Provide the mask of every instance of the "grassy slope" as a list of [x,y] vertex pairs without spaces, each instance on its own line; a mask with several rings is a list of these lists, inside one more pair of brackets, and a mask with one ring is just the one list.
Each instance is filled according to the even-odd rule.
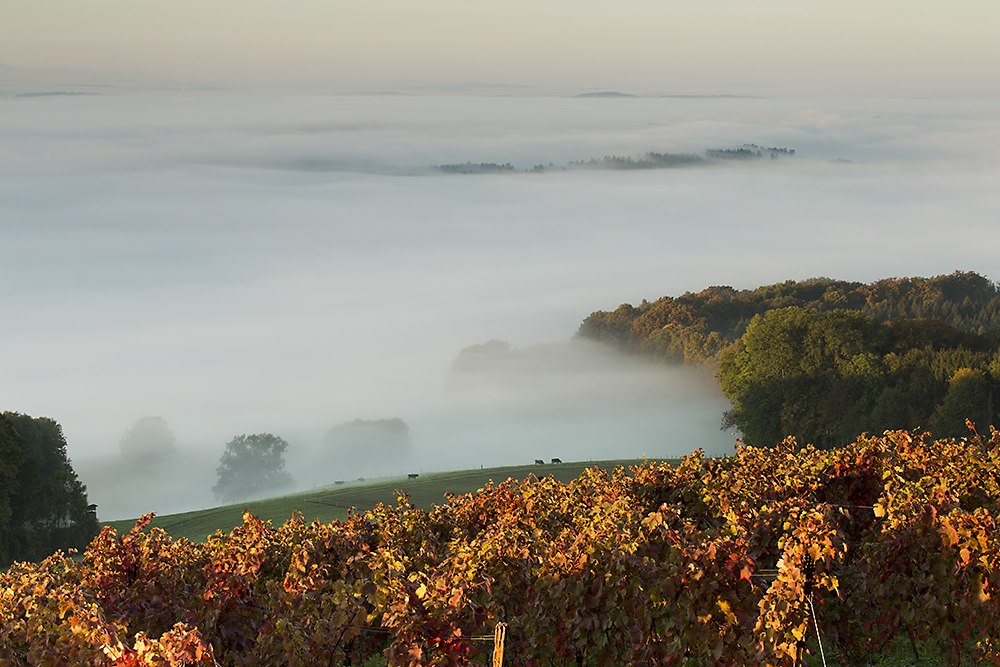
[[[641,459],[618,460],[504,467],[466,471],[423,474],[418,479],[396,478],[387,482],[371,483],[356,482],[281,497],[178,514],[155,517],[150,525],[166,530],[175,539],[182,537],[201,543],[218,529],[227,532],[241,523],[244,508],[264,520],[271,520],[276,527],[289,519],[295,510],[301,511],[307,521],[318,519],[323,523],[346,518],[349,507],[364,511],[372,508],[379,502],[396,505],[396,489],[409,493],[413,505],[426,509],[444,502],[445,493],[461,495],[484,487],[489,480],[500,482],[512,478],[520,480],[529,475],[552,476],[559,481],[568,482],[578,477],[586,469],[596,465],[609,470],[615,467],[641,464]],[[104,522],[120,533],[128,531],[134,524],[134,519]]]

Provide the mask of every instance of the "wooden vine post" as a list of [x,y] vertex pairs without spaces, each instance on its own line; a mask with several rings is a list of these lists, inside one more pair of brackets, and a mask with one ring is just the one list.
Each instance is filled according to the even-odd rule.
[[503,667],[503,659],[506,624],[498,621],[495,631],[494,638],[493,667]]

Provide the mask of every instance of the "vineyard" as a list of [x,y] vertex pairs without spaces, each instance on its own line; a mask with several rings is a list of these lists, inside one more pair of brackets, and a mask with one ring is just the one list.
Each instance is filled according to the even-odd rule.
[[78,561],[59,553],[38,564],[17,563],[2,578],[0,589],[0,663],[7,665],[355,665],[380,654],[391,665],[462,665],[492,650],[478,639],[506,622],[504,665],[796,665],[821,645],[827,658],[859,665],[894,641],[936,642],[950,664],[1000,663],[1000,538],[995,523],[1000,507],[1000,434],[936,441],[924,434],[895,431],[826,452],[788,440],[772,448],[739,447],[732,457],[709,459],[696,452],[675,465],[649,463],[629,469],[589,470],[570,483],[535,478],[491,484],[426,511],[412,506],[407,498],[327,524],[293,519],[277,528],[249,514],[230,534],[218,532],[205,543],[175,540],[144,517],[125,535],[106,527]]

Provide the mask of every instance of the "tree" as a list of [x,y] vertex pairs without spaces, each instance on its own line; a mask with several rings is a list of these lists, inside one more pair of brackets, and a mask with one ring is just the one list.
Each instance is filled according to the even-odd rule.
[[13,412],[4,412],[0,417],[0,563],[6,565],[15,560],[41,560],[59,549],[84,548],[99,530],[96,515],[89,506],[85,486],[79,481],[67,455],[65,439],[60,425],[49,418],[36,418]]
[[19,444],[6,428],[0,428],[0,525],[3,529],[0,533],[0,563],[6,564],[10,562],[9,551],[9,537],[12,524],[12,501],[16,501],[16,495],[19,487],[18,476],[24,457],[23,447]]
[[324,464],[336,470],[343,476],[374,471],[382,471],[409,461],[412,447],[409,432],[409,428],[400,417],[388,419],[368,420],[357,419],[340,424],[329,429],[324,436]]
[[961,437],[969,434],[964,420],[969,419],[981,426],[988,424],[992,416],[991,411],[992,398],[987,374],[981,370],[969,368],[961,368],[954,373],[949,380],[947,394],[932,416],[928,425],[930,429],[936,437]]
[[748,443],[757,446],[770,446],[789,435],[819,445],[832,445],[864,430],[864,417],[881,374],[881,349],[885,343],[884,329],[874,319],[853,311],[809,312],[795,306],[755,315],[742,338],[721,354],[719,376],[724,395],[733,403],[732,423],[739,427]]
[[289,473],[284,470],[285,463],[283,456],[289,444],[281,438],[268,433],[237,436],[227,444],[218,468],[218,483],[212,488],[216,498],[226,500],[238,500],[246,497],[257,496],[263,493],[293,486],[293,481]]
[[119,447],[124,459],[130,463],[137,464],[148,464],[171,456],[176,454],[176,438],[173,432],[168,426],[165,420],[158,416],[148,416],[140,419],[125,433],[119,442]]

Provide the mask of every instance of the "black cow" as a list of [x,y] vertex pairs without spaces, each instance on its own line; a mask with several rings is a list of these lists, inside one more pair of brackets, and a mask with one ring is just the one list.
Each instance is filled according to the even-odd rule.
[[410,473],[412,474],[408,474],[408,479],[414,479],[418,478],[419,475],[418,474]]
[[561,459],[557,458],[552,458],[551,461],[552,464],[560,464],[562,463]]

